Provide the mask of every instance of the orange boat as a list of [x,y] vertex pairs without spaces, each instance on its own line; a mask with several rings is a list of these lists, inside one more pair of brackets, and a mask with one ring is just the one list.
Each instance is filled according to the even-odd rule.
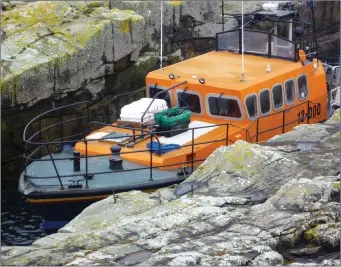
[[[232,144],[240,139],[253,143],[263,142],[276,135],[290,131],[299,124],[311,124],[325,121],[329,115],[332,103],[331,93],[335,85],[327,81],[326,74],[339,75],[339,69],[324,65],[317,57],[315,41],[303,49],[300,28],[296,28],[295,39],[292,25],[296,16],[293,12],[281,11],[281,17],[269,11],[252,13],[254,19],[268,18],[287,22],[289,30],[286,38],[276,34],[277,24],[268,32],[252,30],[244,27],[229,31],[218,33],[216,37],[216,50],[151,72],[146,77],[145,97],[122,107],[118,120],[112,124],[90,120],[90,102],[83,102],[57,108],[44,113],[33,119],[25,129],[24,140],[30,146],[35,146],[25,158],[32,163],[28,164],[19,181],[19,189],[30,203],[34,204],[48,222],[63,222],[44,227],[58,227],[78,214],[88,205],[111,194],[131,190],[143,190],[148,191],[182,182],[191,173],[218,147]],[[52,127],[56,127],[79,120],[85,128],[81,132],[70,136],[61,136],[53,141],[40,141],[40,134],[44,129],[27,138],[27,129],[35,123],[41,124],[42,119],[54,112],[70,111],[75,108],[83,110],[86,114],[80,118],[64,119]],[[121,100],[142,90],[119,95],[115,100]],[[36,156],[43,148],[46,155],[40,158]],[[53,145],[62,148],[56,153],[52,152]],[[304,22],[296,21],[296,25]]]

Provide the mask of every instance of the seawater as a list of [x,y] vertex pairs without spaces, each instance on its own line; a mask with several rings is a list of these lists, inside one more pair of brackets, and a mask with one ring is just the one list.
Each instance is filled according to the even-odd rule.
[[17,183],[12,182],[10,183],[2,183],[1,188],[2,188],[1,193],[1,246],[24,246],[31,245],[36,240],[46,235],[43,230],[40,229],[40,225],[43,221],[42,217],[38,215],[29,203],[27,203],[24,197],[20,195],[17,189]]

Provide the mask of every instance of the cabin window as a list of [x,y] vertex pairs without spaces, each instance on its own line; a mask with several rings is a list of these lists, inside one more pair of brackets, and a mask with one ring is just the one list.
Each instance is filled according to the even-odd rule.
[[216,95],[218,96],[209,96],[208,99],[208,103],[209,113],[212,115],[228,117],[233,118],[241,118],[242,116],[239,104],[237,100],[229,97]]
[[259,96],[260,104],[260,110],[262,115],[265,115],[270,112],[271,107],[270,102],[270,93],[268,89],[265,89],[261,91]]
[[258,113],[257,106],[257,98],[255,94],[254,94],[246,97],[245,103],[247,110],[249,118],[249,119],[253,119],[257,117]]
[[295,84],[293,79],[286,81],[285,84],[286,100],[286,104],[289,105],[295,102]]
[[162,93],[155,98],[160,99],[162,99],[166,101],[168,108],[170,108],[172,106],[171,101],[171,99],[169,91],[166,91],[163,89],[155,87],[149,87],[149,97],[152,98],[158,93],[163,91],[163,93]]
[[308,88],[306,75],[302,75],[297,78],[298,91],[298,98],[301,100],[305,99],[307,97],[308,93]]
[[177,102],[179,107],[187,109],[194,113],[202,114],[201,104],[201,101],[200,96],[198,93],[191,91],[177,90]]
[[276,84],[272,89],[273,105],[275,110],[281,108],[283,105],[283,94],[282,85],[280,84]]

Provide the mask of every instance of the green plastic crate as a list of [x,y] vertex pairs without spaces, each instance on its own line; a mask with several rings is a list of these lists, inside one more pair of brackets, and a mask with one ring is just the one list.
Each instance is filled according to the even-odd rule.
[[167,110],[162,111],[154,114],[154,118],[156,123],[157,124],[161,127],[173,127],[179,124],[188,123],[189,125],[191,115],[191,111],[176,107],[174,107]]

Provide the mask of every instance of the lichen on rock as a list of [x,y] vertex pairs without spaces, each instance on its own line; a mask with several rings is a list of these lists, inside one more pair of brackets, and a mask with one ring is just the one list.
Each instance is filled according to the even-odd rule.
[[293,170],[298,167],[298,163],[286,157],[275,149],[270,148],[265,151],[262,146],[250,144],[244,141],[238,141],[231,146],[218,148],[185,182],[197,181],[198,182],[208,182],[211,193],[215,192],[218,194],[228,193],[241,194],[246,194],[252,189],[258,188],[267,191],[275,191],[285,180],[280,180],[276,183],[273,182],[280,174],[286,174],[288,169]]
[[[69,2],[63,1],[47,2],[38,2],[28,3],[5,13],[2,17],[2,24],[7,35],[1,48],[2,56],[4,63],[2,74],[2,99],[11,99],[11,104],[22,104],[33,105],[32,100],[38,101],[48,97],[57,91],[67,91],[78,90],[83,87],[85,82],[105,76],[105,65],[112,65],[114,61],[131,53],[136,49],[140,49],[144,41],[143,31],[144,25],[144,18],[135,13],[129,13],[118,10],[110,10],[106,8],[99,2]],[[31,76],[46,77],[37,81],[34,86],[30,82]],[[35,74],[30,74],[32,68]],[[16,76],[16,83],[12,82]]]

